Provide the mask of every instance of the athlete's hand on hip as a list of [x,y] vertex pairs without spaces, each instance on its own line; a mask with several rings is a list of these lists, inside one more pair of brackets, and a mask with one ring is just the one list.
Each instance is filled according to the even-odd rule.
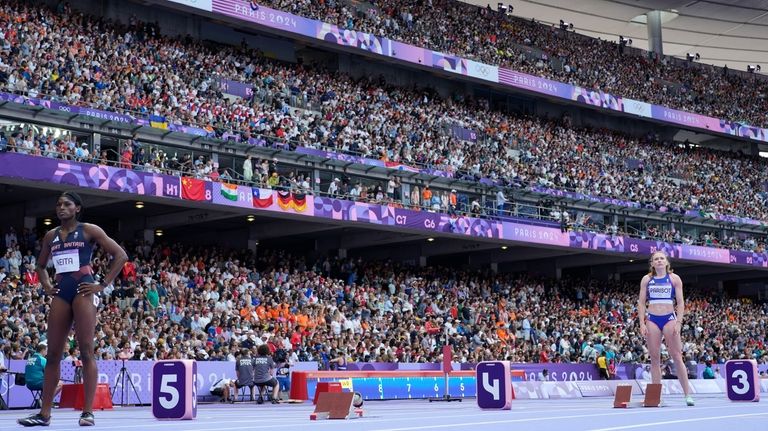
[[53,296],[55,296],[59,291],[58,287],[55,285],[52,284],[47,287],[44,287],[44,291],[46,295]]
[[102,285],[98,283],[80,283],[78,286],[78,294],[83,294],[81,295],[86,296],[89,294],[96,294],[100,293],[103,289]]

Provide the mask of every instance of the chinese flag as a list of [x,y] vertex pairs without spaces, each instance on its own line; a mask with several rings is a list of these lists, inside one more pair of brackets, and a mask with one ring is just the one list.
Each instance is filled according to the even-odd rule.
[[201,201],[205,200],[205,183],[203,180],[185,177],[181,180],[182,188],[182,198],[188,200]]

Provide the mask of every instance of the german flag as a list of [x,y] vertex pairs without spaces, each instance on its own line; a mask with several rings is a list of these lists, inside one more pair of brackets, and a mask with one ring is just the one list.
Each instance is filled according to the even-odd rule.
[[277,202],[281,209],[288,211],[304,212],[307,207],[306,198],[306,194],[294,194],[290,192],[284,191],[279,191],[277,194]]

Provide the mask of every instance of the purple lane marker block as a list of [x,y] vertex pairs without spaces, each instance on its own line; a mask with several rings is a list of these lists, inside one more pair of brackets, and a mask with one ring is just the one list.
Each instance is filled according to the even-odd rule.
[[154,364],[152,371],[152,412],[154,417],[158,419],[176,420],[185,419],[193,419],[196,414],[196,362],[188,360],[172,360],[170,361],[159,361]]
[[509,362],[505,361],[491,361],[479,363],[476,368],[476,374],[477,400],[478,406],[482,409],[507,410],[511,409],[512,393],[510,366]]
[[726,389],[729,401],[759,401],[760,389],[760,384],[758,371],[756,362],[753,360],[731,360],[726,362],[725,368],[726,376]]

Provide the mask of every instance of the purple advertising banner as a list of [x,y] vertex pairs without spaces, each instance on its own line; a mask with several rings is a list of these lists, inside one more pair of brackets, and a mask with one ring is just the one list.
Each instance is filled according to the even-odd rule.
[[560,229],[540,226],[535,226],[519,223],[507,222],[503,222],[503,239],[529,243],[533,243],[549,245],[570,246],[570,240],[567,233],[563,233]]
[[32,106],[38,106],[60,112],[64,112],[78,115],[82,115],[125,124],[131,124],[135,121],[131,116],[123,114],[84,107],[69,105],[54,101],[38,98],[34,98],[18,95],[6,93],[0,93],[0,101],[5,101]]
[[730,254],[728,250],[724,249],[710,247],[687,245],[681,248],[682,253],[681,258],[687,260],[701,260],[711,262],[726,263],[730,263]]
[[220,88],[222,93],[231,95],[239,97],[244,99],[248,99],[252,98],[253,94],[253,85],[232,80],[226,79],[220,79]]
[[[625,246],[630,253],[638,253],[642,255],[649,255],[658,251],[662,251],[672,258],[682,258],[682,251],[683,245],[664,242],[662,241],[655,241],[632,238],[627,238],[625,242]],[[702,260],[707,261],[707,259],[697,258],[691,260]],[[693,253],[689,253],[690,257],[694,255]]]
[[455,125],[450,128],[451,133],[455,138],[466,141],[473,142],[477,142],[477,132],[471,129],[468,129],[457,125]]
[[[527,381],[536,381],[540,372],[547,368],[551,381],[568,381],[591,380],[597,380],[600,378],[598,369],[595,364],[574,364],[552,363],[511,363],[511,369],[516,370],[524,370]],[[461,363],[461,370],[473,370],[474,364],[470,363]]]
[[439,214],[429,212],[409,210],[397,208],[395,211],[395,224],[406,228],[419,229],[435,229],[440,220]]
[[122,192],[145,196],[170,197],[178,197],[179,178],[170,176],[106,166],[72,162],[44,157],[29,156],[15,153],[5,153],[0,156],[0,176],[23,178],[34,181],[41,181],[87,188]]
[[499,68],[499,83],[506,84],[510,86],[565,99],[571,99],[573,86],[530,75],[503,68]]
[[500,221],[413,210],[383,205],[248,187],[171,176],[15,153],[0,153],[0,176],[134,194],[141,196],[152,196],[210,202],[218,205],[312,216],[320,218],[400,227],[424,231],[513,241],[530,244],[535,244],[647,256],[656,251],[664,251],[672,258],[694,261],[742,265],[758,268],[768,268],[768,254],[677,244],[589,232],[562,232],[559,228],[527,224],[517,221]]

